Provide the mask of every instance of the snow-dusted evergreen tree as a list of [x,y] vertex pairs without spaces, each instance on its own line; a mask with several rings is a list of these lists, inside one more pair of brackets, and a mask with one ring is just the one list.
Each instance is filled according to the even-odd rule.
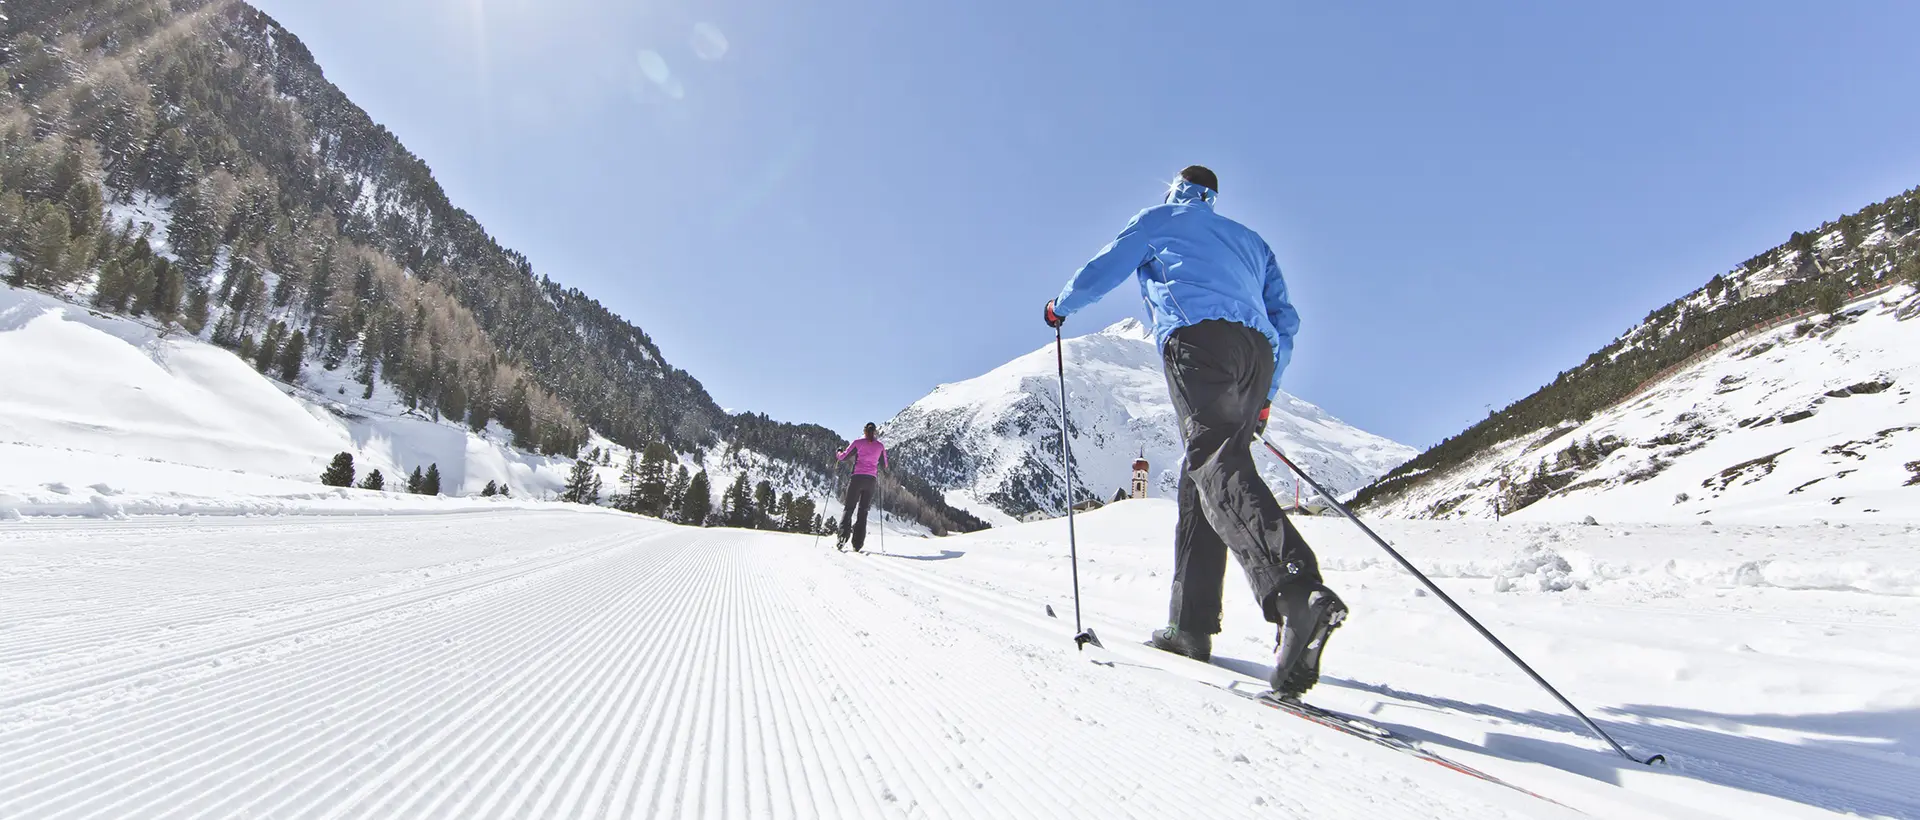
[[441,491],[441,477],[436,463],[431,463],[428,468],[422,483],[421,493],[427,495],[439,495]]
[[362,489],[377,490],[384,490],[384,477],[380,470],[374,469],[367,475],[359,485]]

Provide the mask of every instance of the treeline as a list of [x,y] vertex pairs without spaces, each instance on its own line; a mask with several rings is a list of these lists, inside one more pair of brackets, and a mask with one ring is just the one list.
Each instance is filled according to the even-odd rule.
[[[1844,294],[1860,288],[1902,280],[1920,285],[1920,188],[1915,188],[1824,225],[1814,232],[1797,232],[1785,243],[1748,260],[1729,274],[1716,276],[1702,288],[1650,313],[1639,326],[1561,374],[1550,384],[1438,444],[1360,491],[1353,501],[1358,507],[1419,485],[1496,444],[1568,421],[1583,421],[1625,399],[1649,379],[1744,330],[1811,308],[1829,312],[1840,309]],[[1777,287],[1764,286],[1754,280],[1762,271],[1785,280]],[[1865,242],[1877,232],[1885,232],[1880,241]]]
[[[716,499],[708,473],[704,469],[690,474],[685,465],[673,463],[673,453],[663,442],[647,446],[644,455],[629,452],[616,491],[606,500],[616,509],[693,526],[720,526],[802,533],[831,533],[833,524],[818,513],[814,500],[803,496],[796,499],[789,490],[776,496],[771,481],[761,480],[755,486],[743,470]],[[599,504],[604,488],[595,466],[610,463],[610,454],[596,448],[574,464],[559,500],[582,504]]]
[[[390,490],[425,495],[441,495],[441,478],[437,463],[433,463],[423,470],[417,466],[403,482],[390,488],[383,472],[376,468],[370,471],[356,484],[356,467],[351,453],[342,452],[335,455],[320,477],[320,481],[324,486],[341,487],[356,487],[375,491]],[[506,490],[490,481],[482,495],[487,496],[507,494]]]
[[[549,454],[578,452],[589,425],[630,449],[661,441],[679,453],[703,451],[726,441],[790,459],[820,484],[831,482],[831,464],[817,456],[840,442],[829,430],[726,415],[691,375],[668,364],[648,335],[581,292],[536,275],[526,258],[501,246],[467,213],[451,204],[425,164],[328,82],[300,40],[247,4],[225,0],[11,0],[0,20],[0,155],[0,249],[17,256],[16,281],[51,288],[93,286],[97,303],[205,335],[253,358],[285,359],[294,339],[326,368],[348,368],[369,395],[376,380],[390,381],[410,407],[478,427],[495,420],[513,433],[517,445]],[[913,513],[940,532],[985,526],[923,486],[902,488],[916,499]],[[105,204],[120,214],[140,209],[167,228],[160,236],[100,217]]]

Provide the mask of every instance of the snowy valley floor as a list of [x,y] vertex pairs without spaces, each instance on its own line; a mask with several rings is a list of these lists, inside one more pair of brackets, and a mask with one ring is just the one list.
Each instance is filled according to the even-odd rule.
[[1553,803],[1339,735],[1191,680],[1250,683],[1264,676],[1270,640],[1234,570],[1216,667],[1173,661],[1136,644],[1164,616],[1171,504],[1131,501],[1079,519],[1086,614],[1109,649],[1073,650],[1063,523],[1048,522],[947,539],[889,538],[892,555],[840,555],[806,537],[673,527],[624,516],[535,509],[470,510],[430,516],[33,520],[0,524],[0,816],[9,817],[1497,817],[1800,817],[1836,813],[1920,818],[1920,528],[1905,525],[1760,527],[1395,523],[1385,530],[1460,600],[1638,753],[1665,752],[1673,766],[1649,770],[1614,758],[1409,578],[1385,566],[1343,521],[1303,521],[1355,617],[1335,638],[1315,701],[1403,730],[1443,754],[1551,798]]

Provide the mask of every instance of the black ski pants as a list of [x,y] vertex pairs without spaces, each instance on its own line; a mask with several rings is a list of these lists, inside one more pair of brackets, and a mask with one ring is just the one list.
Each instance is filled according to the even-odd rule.
[[1169,622],[1180,631],[1211,635],[1219,632],[1227,551],[1234,552],[1268,621],[1279,622],[1274,596],[1290,584],[1318,584],[1321,578],[1314,554],[1285,516],[1278,501],[1259,474],[1252,453],[1258,412],[1267,398],[1275,367],[1271,345],[1262,334],[1243,324],[1222,320],[1208,320],[1174,331],[1162,352],[1165,374],[1185,445],[1179,488],[1175,567]]
[[869,475],[853,475],[843,500],[844,512],[839,531],[842,536],[846,536],[851,526],[851,542],[856,551],[863,548],[867,528],[869,507],[877,488],[877,477]]

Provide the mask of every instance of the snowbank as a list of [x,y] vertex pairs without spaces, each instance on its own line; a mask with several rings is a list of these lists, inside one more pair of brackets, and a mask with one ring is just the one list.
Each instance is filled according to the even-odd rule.
[[171,508],[175,497],[198,509],[273,509],[327,497],[317,477],[339,451],[353,454],[359,477],[380,469],[391,488],[414,469],[438,464],[443,494],[473,495],[491,481],[531,498],[554,495],[563,485],[571,459],[540,456],[516,449],[497,427],[479,433],[409,411],[383,383],[363,400],[364,385],[352,381],[345,368],[330,372],[311,362],[296,385],[270,379],[230,352],[183,333],[88,310],[39,293],[0,286],[0,426],[0,492],[17,500],[15,510],[62,510],[69,515],[95,506],[70,488],[102,484],[152,500],[117,509]]

